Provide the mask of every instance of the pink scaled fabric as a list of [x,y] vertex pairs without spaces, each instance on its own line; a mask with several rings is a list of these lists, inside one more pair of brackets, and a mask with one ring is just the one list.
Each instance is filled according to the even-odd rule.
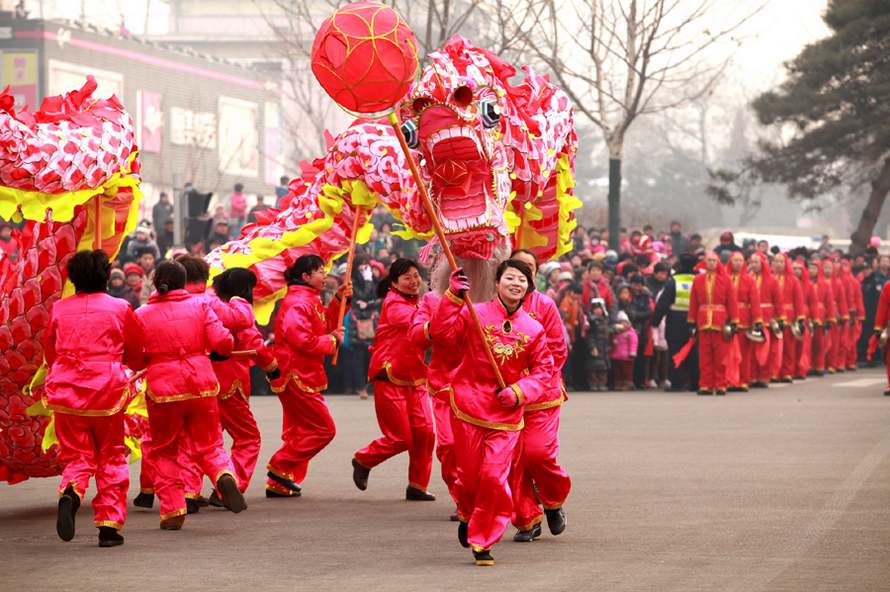
[[551,395],[542,397],[542,401],[526,406],[524,419],[526,424],[521,433],[511,479],[514,504],[513,524],[521,530],[526,530],[541,519],[542,512],[535,495],[535,486],[537,486],[538,496],[546,509],[560,508],[571,490],[571,478],[558,462],[559,440],[559,427],[561,407],[566,398],[562,384],[561,371],[568,354],[568,350],[562,323],[557,307],[549,297],[533,290],[523,302],[522,308],[544,327],[548,347],[553,359],[553,373],[548,387]]
[[425,492],[429,484],[435,440],[430,399],[424,387],[400,386],[384,380],[376,380],[374,384],[374,403],[379,427],[383,435],[355,453],[355,458],[363,467],[372,468],[400,453],[407,451],[409,456],[408,481],[410,486]]
[[231,460],[219,444],[221,438],[218,402],[216,397],[201,397],[168,402],[157,402],[152,399],[148,400],[149,419],[152,437],[152,447],[156,472],[154,479],[155,490],[160,500],[161,520],[185,514],[185,486],[179,456],[182,436],[190,443],[193,456],[203,473],[215,484],[223,474],[235,475]]
[[430,350],[427,387],[432,399],[435,421],[436,455],[440,463],[442,478],[453,500],[457,503],[456,485],[457,477],[456,459],[454,449],[454,440],[451,424],[450,388],[451,376],[460,363],[461,352],[456,349],[445,347],[432,341],[429,331],[429,323],[439,304],[439,297],[432,292],[428,292],[421,298],[418,308],[413,315],[408,335],[410,340],[419,347]]
[[[272,473],[301,484],[306,476],[310,460],[328,445],[336,435],[335,423],[321,393],[300,390],[294,382],[288,382],[284,390],[278,393],[283,413],[282,439],[283,444],[270,460],[267,468]],[[268,479],[267,486],[277,491],[280,486],[274,480]]]
[[511,518],[513,507],[511,491],[508,481],[512,462],[519,439],[520,432],[490,429],[467,423],[452,415],[452,427],[455,439],[458,481],[457,486],[459,519],[468,523],[468,541],[476,551],[489,549],[500,540]]
[[60,457],[64,465],[59,490],[60,495],[70,484],[82,501],[87,489],[90,477],[95,477],[97,492],[93,499],[94,523],[96,527],[105,526],[122,529],[126,519],[127,495],[129,484],[129,471],[126,457],[128,452],[124,440],[124,416],[122,411],[110,416],[88,416],[74,415],[58,412],[55,416],[55,430],[59,441]]

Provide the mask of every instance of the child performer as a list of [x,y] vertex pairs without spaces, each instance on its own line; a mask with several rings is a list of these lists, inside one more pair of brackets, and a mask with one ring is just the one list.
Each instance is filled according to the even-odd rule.
[[616,322],[614,326],[610,351],[610,356],[614,373],[614,387],[616,391],[630,391],[634,389],[632,378],[632,370],[638,347],[638,339],[626,312],[622,310],[617,313]]
[[323,260],[318,255],[302,255],[285,272],[288,291],[277,314],[275,329],[276,356],[281,370],[281,377],[271,382],[272,390],[277,393],[283,409],[282,447],[271,457],[268,466],[266,496],[270,498],[296,497],[301,494],[301,484],[306,475],[309,461],[330,443],[335,435],[335,424],[321,392],[328,387],[324,366],[324,357],[333,353],[343,339],[343,327],[337,327],[340,298],[351,298],[351,284],[347,282],[340,287],[325,312],[320,296],[326,277]]
[[97,491],[93,504],[100,548],[122,545],[125,539],[117,532],[122,529],[126,518],[126,495],[130,484],[124,439],[124,412],[130,392],[123,361],[138,368],[141,364],[140,326],[127,302],[105,294],[110,272],[109,259],[103,251],[80,251],[67,262],[68,279],[74,284],[76,294],[53,304],[49,326],[44,337],[45,358],[49,369],[45,387],[45,405],[55,413],[55,426],[63,468],[58,506],[57,533],[62,540],[71,541],[75,533],[75,516],[86,491],[90,477],[96,478]]
[[179,460],[183,443],[188,442],[201,471],[209,477],[222,498],[226,508],[237,513],[247,508],[243,496],[239,490],[231,460],[219,444],[221,439],[218,400],[219,386],[207,352],[228,356],[233,348],[233,338],[205,300],[191,297],[185,289],[186,271],[180,263],[166,260],[156,268],[153,281],[156,292],[136,314],[144,330],[144,348],[147,359],[146,391],[155,468],[155,485],[161,506],[161,528],[165,530],[180,530],[185,520],[186,508],[183,475]]
[[[260,452],[261,436],[249,404],[249,397],[251,392],[250,367],[254,359],[271,380],[281,376],[271,349],[266,347],[256,325],[251,326],[233,333],[236,350],[254,350],[256,355],[249,357],[234,357],[213,362],[213,367],[220,384],[219,409],[222,428],[232,436],[231,458],[242,494],[249,485]],[[253,302],[253,288],[256,284],[256,276],[247,269],[231,268],[214,277],[213,286],[217,296],[225,303],[239,298],[249,303]],[[222,506],[222,500],[213,492],[209,501],[211,505]]]
[[407,501],[435,501],[435,496],[427,492],[432,466],[432,457],[435,440],[430,399],[425,386],[427,370],[423,357],[425,348],[407,339],[412,318],[417,310],[422,278],[415,262],[402,257],[391,264],[388,276],[378,285],[378,297],[384,299],[374,341],[369,369],[369,379],[374,381],[374,401],[378,424],[383,436],[356,452],[352,460],[354,481],[359,490],[366,490],[370,470],[391,457],[407,450],[409,456]]
[[533,280],[529,267],[521,261],[506,260],[498,266],[496,274],[497,295],[492,301],[474,305],[488,344],[507,387],[501,388],[461,296],[469,289],[469,283],[462,270],[455,271],[450,278],[450,285],[430,323],[430,332],[434,342],[462,351],[460,364],[455,372],[450,392],[458,473],[459,522],[458,539],[463,546],[472,547],[476,565],[493,565],[492,546],[499,541],[511,517],[513,503],[508,478],[515,449],[523,426],[524,405],[546,399],[553,374],[553,364],[542,326],[524,311],[521,305]]
[[[522,431],[514,460],[511,479],[514,507],[513,523],[518,530],[513,539],[519,542],[530,542],[541,535],[541,520],[546,515],[549,531],[554,535],[562,534],[567,524],[563,505],[571,489],[571,478],[558,462],[560,413],[566,397],[562,382],[562,368],[568,356],[565,329],[555,302],[535,289],[532,281],[527,294],[522,302],[522,308],[544,328],[546,344],[553,359],[552,376],[539,402],[525,405],[524,414],[525,426]],[[537,275],[537,258],[530,250],[519,249],[513,252],[510,258],[524,263],[529,267],[533,278]]]

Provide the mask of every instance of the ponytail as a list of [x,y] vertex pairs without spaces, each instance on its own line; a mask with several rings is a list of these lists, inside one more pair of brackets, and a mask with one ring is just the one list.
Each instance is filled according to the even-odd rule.
[[168,260],[159,264],[154,273],[152,281],[158,293],[162,295],[174,290],[183,289],[185,285],[187,276],[186,271],[182,264],[175,261]]

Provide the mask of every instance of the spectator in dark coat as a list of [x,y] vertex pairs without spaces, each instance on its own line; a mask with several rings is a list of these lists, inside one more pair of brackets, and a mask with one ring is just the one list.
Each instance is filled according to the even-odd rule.
[[[665,336],[668,343],[669,386],[666,390],[673,391],[698,390],[698,362],[697,347],[693,349],[680,368],[675,368],[672,361],[673,356],[679,351],[688,340],[690,335],[687,319],[688,313],[688,301],[684,304],[676,301],[677,289],[677,275],[693,276],[697,258],[693,255],[687,254],[680,257],[677,263],[675,276],[667,281],[656,304],[652,321],[653,325],[658,325],[662,319],[666,318]],[[691,289],[691,279],[688,283]]]
[[650,344],[650,324],[654,305],[652,297],[645,285],[643,276],[635,273],[630,279],[631,303],[627,310],[629,319],[638,336],[638,348],[633,367],[633,380],[636,388],[644,388],[646,383],[647,365],[648,361],[645,353]]

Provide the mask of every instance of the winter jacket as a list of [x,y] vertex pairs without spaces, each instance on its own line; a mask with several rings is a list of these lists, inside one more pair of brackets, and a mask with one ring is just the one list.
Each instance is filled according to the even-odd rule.
[[526,413],[554,407],[561,405],[566,399],[562,383],[562,369],[568,356],[568,347],[566,339],[566,332],[554,300],[534,290],[527,295],[522,304],[522,308],[528,313],[531,318],[539,322],[544,328],[547,345],[553,359],[553,373],[549,386],[549,394],[540,402],[526,406]]
[[424,347],[419,347],[406,337],[410,328],[412,319],[418,308],[418,297],[410,298],[391,288],[384,300],[371,354],[368,376],[368,380],[385,380],[400,386],[417,386],[424,383],[427,377],[427,368],[424,362]]
[[608,316],[590,314],[588,317],[589,328],[586,337],[586,341],[590,356],[587,365],[589,370],[608,370],[609,364],[611,346],[610,323]]
[[638,338],[636,332],[631,328],[622,332],[617,332],[613,335],[610,356],[612,360],[625,361],[631,361],[636,357],[638,346]]

